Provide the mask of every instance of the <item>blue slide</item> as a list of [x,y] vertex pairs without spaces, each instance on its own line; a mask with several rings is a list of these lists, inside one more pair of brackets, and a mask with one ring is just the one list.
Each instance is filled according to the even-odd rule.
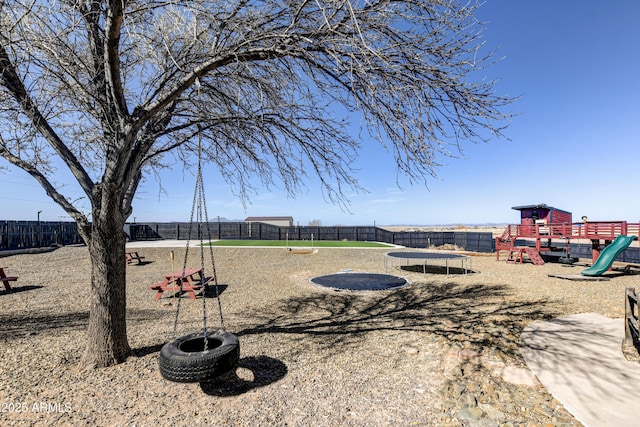
[[633,241],[637,239],[637,236],[632,236],[620,235],[609,245],[604,248],[594,264],[590,267],[582,271],[581,274],[585,276],[599,276],[610,269],[617,256],[623,251],[630,246]]

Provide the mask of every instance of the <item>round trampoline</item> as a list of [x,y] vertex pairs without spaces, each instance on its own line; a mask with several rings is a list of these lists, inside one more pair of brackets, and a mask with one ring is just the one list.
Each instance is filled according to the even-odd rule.
[[407,280],[397,276],[387,274],[369,273],[338,273],[311,278],[310,282],[315,284],[337,290],[370,291],[391,289],[401,287],[408,284]]
[[393,260],[404,260],[408,266],[411,261],[419,261],[423,267],[423,273],[426,273],[427,265],[432,265],[443,264],[447,275],[450,273],[450,261],[460,261],[460,270],[466,275],[471,269],[471,256],[445,252],[390,252],[385,254],[385,272],[387,272],[389,263]]

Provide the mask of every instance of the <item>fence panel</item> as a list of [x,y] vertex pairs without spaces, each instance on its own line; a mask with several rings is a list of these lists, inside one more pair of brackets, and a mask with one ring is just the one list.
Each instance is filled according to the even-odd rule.
[[302,240],[308,240],[306,241],[315,240],[319,240],[318,236],[319,234],[319,227],[299,227],[299,239]]
[[[495,252],[495,239],[492,233],[486,232],[481,232],[475,233],[469,232],[467,235],[467,250],[476,252],[485,253],[491,253]],[[474,237],[469,237],[472,235]]]
[[129,240],[156,240],[166,238],[159,234],[158,233],[158,224],[154,223],[147,223],[145,224],[133,224],[129,226],[130,233]]
[[376,232],[377,228],[375,227],[357,227],[356,231],[357,235],[357,240],[360,241],[377,241]]
[[384,243],[395,244],[394,240],[394,236],[396,233],[383,229],[377,228],[376,226],[374,233],[375,233],[374,237],[372,241],[382,242]]
[[270,224],[259,223],[259,239],[264,240],[281,240],[280,235],[280,227],[275,226]]
[[337,227],[320,227],[318,231],[318,240],[333,241],[339,240],[337,235],[339,235]]
[[60,244],[64,245],[82,243],[82,239],[77,231],[77,225],[73,222],[22,221],[0,221],[0,250],[11,250],[50,246],[54,244]]
[[467,233],[465,232],[454,232],[453,241],[454,239],[454,244],[456,247],[465,248],[467,247]]
[[444,245],[444,233],[442,232],[430,232],[429,235],[430,242],[430,246],[436,247]]
[[357,228],[355,227],[336,227],[337,229],[337,240],[357,241]]
[[156,230],[158,235],[165,239],[177,239],[180,234],[180,223],[161,223],[157,224]]
[[410,241],[411,247],[416,248],[429,248],[430,244],[430,237],[428,232],[411,232],[410,235]]

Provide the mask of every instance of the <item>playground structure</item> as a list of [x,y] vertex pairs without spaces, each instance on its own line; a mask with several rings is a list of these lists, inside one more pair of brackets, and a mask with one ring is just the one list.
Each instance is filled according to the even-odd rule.
[[[617,255],[629,246],[636,236],[640,235],[640,223],[630,223],[626,221],[597,221],[591,222],[584,216],[582,222],[573,223],[570,212],[564,211],[542,204],[516,207],[512,208],[521,212],[521,225],[508,225],[502,235],[496,238],[496,259],[500,261],[500,251],[508,251],[507,263],[522,262],[525,254],[534,265],[541,265],[545,263],[545,259],[555,259],[571,262],[571,242],[591,241],[592,250],[592,262],[595,264],[602,253],[611,245],[597,269],[609,268]],[[621,236],[630,236],[623,239],[617,239]],[[612,245],[615,240],[616,244]]]
[[592,266],[582,271],[581,274],[585,276],[600,276],[606,271],[610,269],[617,256],[623,251],[630,246],[633,241],[637,240],[637,236],[619,235],[610,245],[606,246]]

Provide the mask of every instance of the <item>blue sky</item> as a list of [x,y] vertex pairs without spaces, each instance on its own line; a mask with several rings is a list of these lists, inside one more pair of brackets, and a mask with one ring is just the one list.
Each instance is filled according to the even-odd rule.
[[[297,224],[306,225],[312,220],[320,220],[322,225],[411,225],[513,223],[519,221],[519,213],[510,207],[530,204],[543,203],[572,212],[575,222],[584,214],[591,220],[615,220],[640,221],[640,198],[636,190],[640,174],[640,2],[636,0],[605,2],[598,0],[539,0],[533,1],[487,0],[476,15],[487,23],[485,33],[487,48],[499,48],[497,56],[505,59],[486,71],[488,77],[500,79],[495,91],[501,95],[522,96],[507,109],[516,115],[506,133],[510,140],[496,140],[481,145],[465,144],[461,159],[448,159],[435,178],[428,179],[428,188],[420,184],[413,186],[401,178],[402,189],[398,188],[392,155],[381,148],[369,148],[361,155],[356,176],[369,193],[349,195],[351,202],[348,212],[323,200],[318,181],[309,180],[307,191],[290,200],[284,192],[265,190],[253,196],[245,209],[214,170],[206,169],[204,177],[209,218],[243,219],[248,216],[292,216]],[[154,178],[147,180],[138,192],[131,221],[188,221],[196,177],[178,167],[162,175],[163,194]],[[0,173],[0,185],[5,203],[0,204],[0,219],[35,219],[39,210],[43,220],[69,220],[66,215],[29,176],[14,167]],[[8,165],[0,159],[0,166]]]

